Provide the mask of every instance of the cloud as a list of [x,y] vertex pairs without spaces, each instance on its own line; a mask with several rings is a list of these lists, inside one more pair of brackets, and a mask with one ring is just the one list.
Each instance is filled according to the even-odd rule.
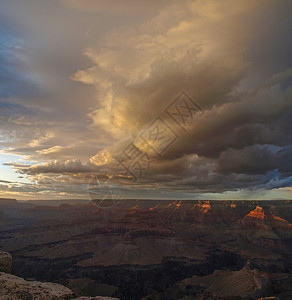
[[100,12],[104,12],[112,14],[120,14],[124,15],[135,14],[144,14],[147,12],[163,8],[166,5],[171,1],[163,0],[157,1],[153,0],[143,1],[127,0],[122,2],[118,0],[105,1],[99,0],[61,0],[64,4],[74,9],[79,11],[93,13]]
[[[154,162],[148,176],[143,176],[143,181],[159,182],[163,185],[193,185],[194,190],[203,188],[211,191],[261,187],[268,173],[278,168],[285,175],[291,166],[284,167],[287,156],[280,162],[280,152],[290,151],[288,147],[291,143],[291,70],[288,63],[289,58],[284,45],[275,48],[278,38],[274,33],[281,31],[287,34],[291,28],[286,28],[286,19],[278,22],[269,18],[271,13],[279,14],[280,18],[287,17],[284,8],[270,1],[266,2],[264,11],[260,1],[248,1],[238,6],[229,0],[217,5],[214,1],[197,1],[180,4],[172,4],[150,21],[135,29],[121,30],[108,35],[102,48],[88,48],[84,54],[92,60],[93,64],[88,70],[79,70],[72,79],[96,86],[101,107],[91,114],[95,125],[102,126],[115,137],[121,139],[131,136],[135,138],[156,116],[163,114],[165,108],[181,90],[186,90],[204,109],[203,115],[195,119],[188,129],[161,159],[165,162]],[[204,175],[193,165],[193,174],[189,174],[189,165],[180,161],[186,156],[197,155],[205,171]],[[97,165],[112,163],[111,156],[116,150],[110,149],[99,153],[90,160]],[[173,174],[178,169],[172,165],[175,160],[185,178],[181,181]],[[262,23],[267,25],[272,31],[259,27]],[[278,149],[278,154],[271,154],[272,149]],[[254,76],[258,77],[254,84],[250,82]],[[273,54],[273,62],[269,63],[268,59]],[[227,178],[226,173],[234,173],[231,177]],[[292,47],[287,40],[286,48]],[[270,44],[274,50],[265,47]],[[291,5],[284,0],[286,6]]]
[[292,151],[291,146],[282,147],[278,147],[269,145],[252,145],[254,146],[249,146],[242,149],[229,149],[222,153],[220,157],[217,162],[217,168],[218,172],[227,173],[257,174],[264,174],[275,169],[276,169],[282,173],[290,173],[291,175],[292,166],[288,158],[291,157]]
[[0,181],[2,183],[13,183],[11,181],[1,180]]
[[31,175],[43,173],[78,173],[87,172],[91,170],[90,166],[86,166],[82,164],[80,160],[68,160],[62,163],[62,162],[55,161],[39,165],[35,165],[27,167],[22,169],[22,173],[25,173]]
[[9,162],[5,163],[2,163],[2,165],[7,166],[13,166],[11,167],[18,169],[16,168],[30,167],[30,165],[28,164],[16,162]]
[[[211,0],[172,5],[160,13],[157,17],[135,29],[117,31],[109,35],[105,41],[103,47],[88,48],[84,54],[92,60],[93,66],[86,70],[79,70],[72,78],[87,84],[93,84],[97,87],[98,97],[101,107],[90,114],[95,124],[103,126],[108,133],[118,138],[124,137],[136,133],[153,119],[153,112],[161,112],[178,93],[185,89],[206,111],[215,106],[214,113],[220,114],[223,108],[219,108],[221,104],[233,102],[238,102],[239,95],[233,95],[242,81],[247,79],[250,66],[256,69],[257,62],[254,58],[253,45],[265,55],[270,51],[260,46],[259,36],[261,30],[252,32],[249,23],[257,18],[257,25],[264,21],[268,22],[269,13],[264,14],[260,6],[249,2],[238,7],[229,1],[225,1],[223,5],[216,5]],[[278,91],[270,91],[268,85],[265,92],[272,102],[280,93],[272,95]],[[254,107],[244,107],[246,113],[254,114],[251,109],[257,112],[261,109],[254,104],[248,103]],[[236,105],[230,107],[230,112],[241,113],[237,111],[245,105],[233,103]],[[271,6],[270,1],[266,7],[267,12],[278,7]],[[263,98],[260,104],[272,109],[275,104],[269,105],[264,104]],[[276,37],[272,36],[270,43],[276,43]],[[248,35],[237,35],[243,31],[248,31]],[[223,9],[225,5],[229,7],[228,13]],[[267,33],[260,38],[268,40]],[[256,98],[247,94],[241,97]],[[282,49],[273,49],[280,54]],[[286,62],[290,61],[286,54]],[[209,119],[215,117],[210,114]],[[243,115],[240,120],[247,117]]]
[[[64,0],[48,4],[30,0],[25,5],[18,1],[18,9],[10,2],[5,3],[2,14],[6,31],[11,36],[23,36],[22,40],[9,38],[6,46],[0,49],[2,70],[8,71],[5,95],[0,100],[0,128],[3,151],[20,154],[26,159],[35,161],[31,166],[13,166],[43,186],[60,181],[69,185],[88,180],[94,174],[137,188],[210,193],[251,189],[270,190],[291,185],[291,118],[292,114],[291,91],[291,40],[290,1],[242,1],[236,4],[233,0],[163,1],[140,1]],[[159,115],[177,134],[178,140],[160,157],[150,152],[151,164],[139,182],[130,182],[129,174],[117,163],[113,156],[121,151],[128,142],[134,141],[141,151],[149,150],[149,146],[137,139],[139,135]],[[182,91],[186,91],[203,109],[203,114],[197,114],[192,122],[188,123],[184,132],[165,114],[165,109]],[[13,76],[13,86],[7,84]],[[24,84],[28,87],[22,94]]]

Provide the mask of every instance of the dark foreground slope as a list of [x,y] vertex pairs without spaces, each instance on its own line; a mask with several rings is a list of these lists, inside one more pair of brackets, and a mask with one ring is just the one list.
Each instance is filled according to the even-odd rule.
[[25,204],[2,206],[0,216],[0,248],[13,254],[13,270],[24,278],[62,283],[72,289],[76,294],[89,296],[100,295],[113,296],[124,299],[255,299],[266,296],[276,296],[281,299],[292,299],[292,261],[290,253],[292,249],[291,210],[292,204],[288,201],[171,201],[144,201],[126,200],[109,209],[101,209],[92,204],[62,204],[58,206]]

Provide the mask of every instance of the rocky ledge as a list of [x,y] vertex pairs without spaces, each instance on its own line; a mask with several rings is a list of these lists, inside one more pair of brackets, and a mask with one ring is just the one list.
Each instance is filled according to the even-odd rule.
[[113,300],[118,298],[104,297],[97,296],[95,297],[74,297],[74,293],[68,288],[60,284],[47,282],[29,281],[24,280],[24,279],[8,273],[11,273],[12,258],[10,254],[6,252],[0,251],[0,300],[21,300],[25,299],[40,300],[67,300],[71,299],[80,300]]
[[1,300],[28,299],[63,299],[68,299],[73,296],[73,292],[69,289],[61,285],[54,283],[45,283],[34,281],[27,281],[19,277],[9,274],[1,272],[0,275],[0,290]]

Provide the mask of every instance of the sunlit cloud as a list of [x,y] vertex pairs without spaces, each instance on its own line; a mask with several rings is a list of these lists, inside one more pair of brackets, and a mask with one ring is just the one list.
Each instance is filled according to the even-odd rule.
[[[0,110],[0,150],[3,155],[17,155],[17,159],[2,159],[0,168],[2,193],[35,198],[39,195],[48,197],[81,197],[85,195],[84,185],[95,177],[110,179],[118,184],[152,197],[170,191],[179,197],[188,192],[191,198],[219,199],[224,198],[285,198],[291,197],[292,171],[291,158],[292,79],[291,52],[291,28],[289,12],[292,4],[288,1],[219,1],[212,0],[186,1],[125,1],[61,0],[48,4],[30,0],[24,5],[21,1],[1,3],[0,57],[1,79]],[[183,90],[203,109],[183,130],[169,118],[165,110]],[[158,116],[169,125],[177,137],[162,155],[157,155],[150,144],[141,139],[141,135]],[[131,142],[142,153],[147,153],[150,162],[138,180],[131,181],[131,173],[116,159]]]

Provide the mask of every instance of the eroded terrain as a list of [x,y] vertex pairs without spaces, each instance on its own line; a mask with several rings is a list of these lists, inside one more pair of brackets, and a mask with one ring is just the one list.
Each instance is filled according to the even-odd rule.
[[255,299],[266,296],[275,296],[281,299],[292,299],[292,268],[291,249],[292,227],[291,202],[287,201],[183,201],[125,200],[110,209],[101,209],[90,202],[71,202],[53,206],[46,203],[3,203],[0,207],[0,248],[11,253],[13,257],[13,269],[16,274],[28,279],[61,283],[73,290],[77,295],[92,296],[111,296],[124,299]]

